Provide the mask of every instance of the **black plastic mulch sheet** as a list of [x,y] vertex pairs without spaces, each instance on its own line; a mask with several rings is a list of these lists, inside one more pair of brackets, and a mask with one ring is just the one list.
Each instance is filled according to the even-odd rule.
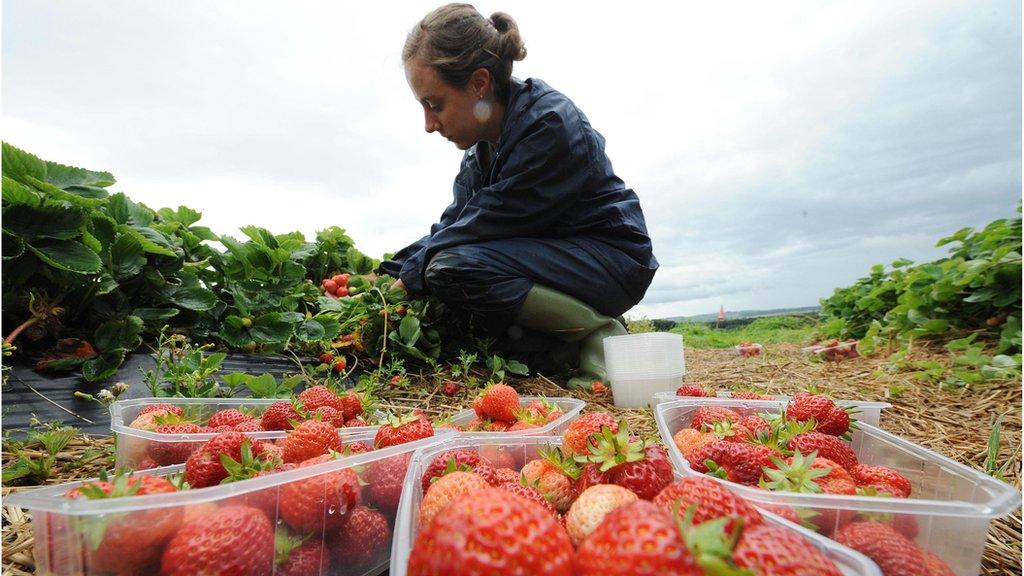
[[[85,434],[110,435],[110,415],[106,407],[95,401],[80,399],[73,396],[76,391],[93,394],[120,381],[130,384],[130,388],[119,399],[146,397],[151,395],[143,380],[144,373],[156,364],[151,354],[136,353],[128,356],[116,375],[103,382],[92,383],[86,381],[77,373],[41,373],[34,370],[35,358],[7,358],[3,366],[12,368],[5,379],[0,397],[3,431],[20,438],[28,430],[32,416],[43,422],[57,420],[80,429]],[[256,375],[269,373],[279,379],[285,374],[293,374],[300,371],[292,357],[253,356],[237,354],[228,356],[222,364],[219,374],[242,372]]]

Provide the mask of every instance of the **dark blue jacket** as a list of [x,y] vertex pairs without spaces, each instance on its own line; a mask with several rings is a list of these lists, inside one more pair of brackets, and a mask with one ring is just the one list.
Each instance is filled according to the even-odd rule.
[[513,78],[501,135],[494,158],[489,167],[481,157],[490,147],[481,142],[466,152],[454,184],[454,200],[425,237],[395,254],[392,260],[382,263],[381,272],[400,277],[412,294],[430,293],[424,281],[424,269],[432,256],[445,248],[490,240],[523,237],[563,238],[576,244],[602,262],[608,271],[639,303],[658,268],[637,196],[615,175],[604,149],[604,139],[590,124],[586,117],[568,98],[537,79],[518,80]]

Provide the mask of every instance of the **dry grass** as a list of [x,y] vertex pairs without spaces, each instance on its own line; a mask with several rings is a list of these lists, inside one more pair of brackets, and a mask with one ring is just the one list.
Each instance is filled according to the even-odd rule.
[[[889,374],[883,372],[884,360],[863,358],[835,363],[811,363],[795,345],[775,345],[763,357],[744,359],[727,350],[687,350],[688,380],[731,390],[750,389],[773,393],[793,393],[814,386],[839,398],[890,401],[894,406],[883,413],[881,424],[885,429],[980,470],[984,470],[989,432],[996,416],[1003,415],[999,464],[1010,462],[1007,480],[1020,489],[1021,441],[1021,382],[980,386],[959,391],[921,384],[908,374]],[[989,576],[1021,575],[1021,516],[1019,511],[1012,516],[992,522],[984,557],[982,574]],[[613,407],[610,396],[563,389],[545,377],[516,380],[513,384],[524,393],[554,396],[574,396],[588,402],[588,410],[600,408],[628,420],[633,430],[644,435],[657,435],[651,410],[623,410]],[[3,575],[35,574],[31,553],[32,535],[26,515],[21,510],[3,507]],[[451,414],[470,405],[470,395],[443,396],[434,384],[413,378],[420,386],[386,392],[381,404],[383,408],[421,408],[438,415]],[[78,438],[59,457],[73,462],[75,458],[110,442],[109,438]],[[113,465],[109,457],[63,472],[50,482],[61,482],[95,475],[101,467]],[[948,360],[944,353],[915,350],[915,359]],[[5,466],[12,456],[5,447],[3,458]],[[4,487],[4,496],[13,489]]]

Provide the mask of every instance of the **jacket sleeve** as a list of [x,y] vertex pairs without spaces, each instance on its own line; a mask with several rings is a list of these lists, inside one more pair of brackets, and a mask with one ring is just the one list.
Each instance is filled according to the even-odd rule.
[[524,135],[512,146],[491,185],[483,187],[470,197],[451,223],[436,230],[414,258],[405,259],[401,272],[402,281],[415,293],[426,291],[423,275],[426,267],[433,255],[446,248],[466,244],[506,238],[547,236],[566,210],[575,204],[584,190],[592,170],[592,151],[581,130],[567,125],[563,116],[554,111],[550,111],[535,120],[526,130]]

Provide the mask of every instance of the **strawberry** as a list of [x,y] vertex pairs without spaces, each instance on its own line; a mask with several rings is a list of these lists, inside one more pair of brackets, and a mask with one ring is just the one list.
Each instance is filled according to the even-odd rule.
[[236,409],[224,409],[213,414],[207,422],[207,426],[211,428],[217,428],[221,426],[228,426],[233,428],[237,425],[247,421],[252,418]]
[[849,413],[837,406],[833,400],[822,395],[800,393],[793,397],[786,410],[786,415],[788,419],[799,421],[806,421],[813,418],[816,422],[815,430],[821,433],[836,436],[841,436],[849,431],[850,423]]
[[771,433],[771,425],[763,418],[755,414],[751,414],[743,417],[739,424],[748,430],[748,437],[755,440],[758,436],[767,435]]
[[495,384],[484,390],[481,402],[481,408],[485,417],[498,421],[511,423],[517,421],[517,414],[520,410],[519,395],[515,389],[505,384]]
[[283,400],[273,403],[264,413],[261,419],[261,424],[265,430],[291,430],[293,427],[292,422],[296,422],[302,420],[302,418],[291,401]]
[[415,415],[409,415],[402,417],[390,417],[387,423],[380,426],[374,439],[374,446],[378,449],[406,443],[433,436],[434,434],[433,427],[428,418],[422,418]]
[[[182,523],[183,511],[181,507],[167,508],[153,508],[111,515],[87,516],[80,517],[75,525],[80,535],[73,536],[68,534],[52,543],[71,542],[73,538],[82,538],[85,558],[77,560],[90,572],[111,572],[124,573],[144,570],[159,559],[160,550],[171,538]],[[100,480],[83,484],[67,492],[65,496],[72,499],[108,499],[176,492],[176,487],[166,478],[142,474],[133,476],[119,474],[110,481]],[[69,518],[53,516],[53,529],[62,534],[72,526],[63,526],[61,521]]]
[[445,380],[443,383],[443,393],[447,396],[454,396],[462,389],[462,385],[458,382],[451,380]]
[[723,419],[713,423],[709,429],[706,424],[703,429],[711,432],[720,439],[733,442],[745,442],[752,438],[752,432],[740,422],[734,423],[727,419]]
[[638,500],[637,495],[632,491],[617,485],[607,484],[598,484],[584,490],[572,504],[565,516],[566,530],[573,545],[578,546],[593,532],[609,512],[621,506]]
[[[521,483],[521,473],[511,469],[512,468],[496,468],[493,473],[493,479],[486,476],[485,477],[492,486],[499,486],[503,484],[514,483]],[[481,465],[475,470],[478,474],[482,474],[479,469],[485,465]]]
[[702,576],[703,572],[684,542],[672,515],[651,502],[640,500],[619,507],[608,513],[597,527],[582,543],[577,550],[573,574],[577,576],[631,576],[641,574],[681,576]]
[[673,480],[672,466],[664,449],[656,445],[647,445],[642,441],[636,440],[632,441],[626,424],[621,422],[617,434],[612,434],[610,428],[603,428],[601,434],[594,437],[598,440],[585,460],[599,465],[599,471],[606,473],[606,481],[629,489],[636,493],[640,498],[648,500],[652,499]]
[[424,495],[419,508],[418,517],[420,526],[426,526],[438,513],[452,502],[457,496],[490,488],[485,479],[472,472],[455,471],[439,477]]
[[806,454],[816,452],[819,457],[826,458],[835,462],[847,470],[851,470],[858,465],[857,455],[850,447],[837,437],[817,432],[809,432],[792,437],[787,444],[789,450]]
[[345,566],[349,572],[358,572],[377,564],[389,556],[391,541],[391,531],[387,517],[379,511],[363,506],[356,506],[347,516],[344,523],[335,535],[328,540],[334,559],[339,566]]
[[930,551],[922,549],[928,571],[928,576],[958,576],[951,568],[940,556]]
[[251,419],[235,425],[233,429],[240,432],[258,432],[265,431],[260,420],[254,419]]
[[329,423],[332,426],[336,428],[340,428],[345,426],[344,413],[330,406],[321,406],[314,411],[313,418]]
[[745,526],[732,554],[733,559],[738,567],[747,569],[760,576],[842,576],[843,572],[827,557],[805,538],[790,530],[770,524],[760,524],[753,526]]
[[[290,526],[300,532],[315,532],[331,530],[342,525],[348,512],[363,501],[360,480],[354,469],[346,468],[317,474],[310,477],[285,484],[280,487],[279,516]],[[299,463],[298,467],[303,468],[330,462],[336,458],[334,454],[325,454]]]
[[608,476],[608,472],[602,472],[599,465],[594,463],[586,463],[580,469],[579,477],[575,479],[573,486],[575,494],[579,494],[591,487],[600,484],[609,484]]
[[687,459],[694,471],[708,474],[746,485],[753,486],[757,484],[761,477],[763,467],[772,465],[771,458],[774,452],[763,446],[719,440],[694,450]]
[[885,576],[929,576],[926,558],[918,546],[887,525],[875,522],[853,522],[839,529],[833,536],[836,541],[865,555],[877,564]]
[[367,501],[386,514],[393,516],[397,510],[411,454],[407,453],[397,455],[384,459],[375,461],[369,464],[364,475],[366,484],[364,491]]
[[[793,456],[784,460],[777,457],[773,457],[771,466],[764,469],[764,477],[759,485],[765,489],[797,492],[853,495],[857,493],[855,482],[848,472],[833,461],[818,456],[813,452],[805,457],[798,452]],[[824,508],[815,509],[817,513],[811,520],[814,524],[827,533],[848,522],[853,518],[854,513],[848,509]]]
[[532,416],[546,419],[549,413],[553,410],[557,409],[557,406],[543,399],[534,399],[522,410]]
[[[720,483],[707,477],[690,476],[673,482],[654,497],[653,502],[668,512],[688,510],[691,506],[695,506],[692,516],[692,523],[697,524],[723,517],[742,520],[744,529],[762,523],[762,516],[755,507],[742,497],[736,495]],[[733,528],[733,520],[724,526],[726,532],[731,532]]]
[[513,432],[531,429],[539,427],[538,424],[523,420],[521,420],[511,425],[508,429],[509,432]]
[[790,506],[781,504],[772,504],[759,501],[758,506],[762,509],[776,515],[797,525],[802,525],[803,522],[796,510]]
[[858,487],[871,486],[878,492],[887,493],[898,498],[909,498],[912,488],[908,479],[894,470],[884,466],[870,466],[862,464],[858,464],[849,470]]
[[323,286],[326,292],[334,294],[337,291],[338,287],[337,283],[332,280],[323,280]]
[[712,443],[720,439],[714,433],[708,432],[704,432],[691,428],[682,428],[673,437],[673,442],[684,458],[688,458],[691,453],[698,448]]
[[698,384],[682,384],[676,391],[676,396],[695,397],[705,397],[714,396],[714,394],[704,387]]
[[350,273],[342,273],[332,276],[331,280],[335,282],[337,286],[342,287],[347,287],[350,276]]
[[522,482],[526,485],[536,488],[552,503],[559,512],[566,512],[577,495],[575,488],[575,481],[579,474],[579,468],[571,459],[565,458],[557,448],[551,449],[541,449],[539,452],[542,457],[526,463],[521,470]]
[[609,427],[612,433],[618,433],[618,424],[611,415],[605,412],[591,412],[583,415],[569,424],[563,433],[563,450],[570,455],[580,455],[584,456],[589,454],[590,436],[601,431],[602,427]]
[[734,392],[731,396],[732,399],[743,400],[773,400],[774,396],[763,394],[748,390]]
[[599,381],[593,381],[591,384],[591,389],[594,394],[602,394],[607,393],[608,389],[607,385],[603,382]]
[[319,357],[320,363],[325,364],[332,364],[334,360],[335,356],[331,353],[322,353]]
[[739,423],[742,418],[738,412],[729,408],[714,406],[700,406],[693,412],[690,426],[698,430],[711,429],[716,421],[726,420],[732,423]]
[[475,397],[472,403],[472,407],[477,418],[481,420],[486,419],[486,415],[483,410],[483,396],[482,394]]
[[[147,453],[156,465],[160,466],[184,463],[193,452],[201,447],[204,442],[173,442],[151,441],[147,445]],[[156,433],[165,434],[193,434],[202,433],[203,428],[196,424],[188,423],[181,424],[170,424],[158,426],[155,430]]]
[[307,420],[298,425],[286,438],[283,445],[283,458],[285,462],[302,462],[321,455],[326,454],[330,451],[341,451],[343,447],[341,437],[332,423],[315,420]]
[[282,535],[283,531],[278,533],[276,540],[277,546],[275,552],[277,559],[273,572],[273,576],[307,576],[313,574],[329,574],[331,569],[330,554],[325,550],[323,542],[318,540],[308,541],[304,538],[288,538]]
[[182,408],[175,405],[164,403],[159,403],[157,404],[153,404],[143,407],[137,415],[140,416],[147,414],[151,412],[160,411],[171,413],[177,416],[184,416],[184,412]]
[[449,462],[454,462],[455,469],[460,469],[464,466],[470,471],[480,463],[480,457],[478,451],[466,448],[450,450],[441,454],[433,459],[427,467],[422,476],[421,480],[421,484],[423,491],[428,490],[433,480],[441,476],[449,466]]
[[337,374],[343,373],[347,367],[347,362],[345,358],[341,357],[334,361],[334,362],[331,366],[333,372]]
[[[249,491],[229,499],[227,504],[254,507],[265,513],[272,522],[276,522],[280,490],[280,485],[272,485],[265,488]],[[294,469],[298,466],[293,463],[283,463],[272,469],[258,470],[252,477],[261,477]]]
[[535,488],[526,486],[517,481],[513,482],[508,482],[498,485],[498,487],[518,495],[535,502],[541,506],[550,513],[553,518],[558,518],[558,512],[554,507],[544,496],[540,491]]
[[230,475],[224,465],[222,455],[237,462],[243,461],[243,442],[251,455],[257,458],[264,450],[264,444],[258,440],[247,438],[242,432],[230,431],[219,434],[189,456],[185,464],[185,479],[192,488],[199,488],[218,484]]
[[188,524],[176,533],[164,550],[161,563],[161,576],[192,576],[200,574],[239,574],[269,576],[273,570],[275,539],[271,521],[260,511],[254,508],[241,506],[225,506]]
[[359,417],[356,417],[345,421],[344,427],[348,428],[357,427],[366,427],[370,425],[366,421]]
[[329,406],[344,413],[344,410],[340,398],[332,391],[325,386],[321,385],[317,385],[306,389],[298,395],[298,401],[308,413],[312,413],[318,408],[322,406]]
[[182,421],[180,416],[171,411],[164,409],[155,409],[147,412],[136,417],[129,425],[129,428],[153,431],[162,424],[168,424],[179,423]]
[[438,514],[428,525],[422,525],[409,557],[407,576],[428,576],[466,574],[526,574],[540,576],[569,576],[572,572],[573,549],[568,537],[557,521],[542,506],[499,488],[489,488],[454,499],[443,514]]

